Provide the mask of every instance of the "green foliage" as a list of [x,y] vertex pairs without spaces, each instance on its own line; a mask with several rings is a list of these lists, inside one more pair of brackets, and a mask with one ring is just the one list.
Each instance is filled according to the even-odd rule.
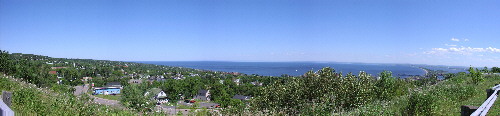
[[436,113],[435,110],[436,106],[437,108],[436,102],[438,98],[437,97],[432,95],[433,94],[428,94],[420,92],[415,92],[417,93],[413,93],[409,98],[409,102],[407,108],[407,115],[419,115],[428,116],[433,115]]
[[120,94],[114,95],[110,95],[98,94],[100,95],[95,95],[93,96],[97,97],[110,100],[115,100],[120,101],[121,97],[121,95]]
[[216,114],[205,108],[200,109],[202,110],[197,111],[193,114],[189,114],[191,115],[196,116],[212,116],[216,115]]
[[473,95],[476,91],[472,85],[457,84],[455,85],[441,85],[437,86],[429,92],[429,93],[445,100],[451,101],[454,102],[458,101],[465,100]]
[[8,52],[3,50],[0,50],[0,72],[2,72],[6,74],[11,74],[9,73],[13,72],[12,67],[13,65]]
[[1,77],[0,80],[0,90],[5,90],[13,92],[11,109],[18,115],[134,115],[134,113],[128,111],[113,109],[108,108],[108,107],[96,104],[93,104],[90,97],[85,95],[78,97],[64,92],[60,93],[47,89],[38,88],[31,84],[28,84],[11,78]]
[[[456,76],[440,82],[435,85],[429,85],[412,89],[411,95],[405,95],[393,98],[389,101],[376,101],[350,111],[341,113],[341,115],[460,115],[460,105],[469,105],[480,106],[484,101],[484,90],[493,86],[494,84],[499,83],[500,76],[496,75],[489,78],[485,78],[486,81],[480,82],[479,84],[469,83],[473,79],[464,73],[460,73]],[[489,114],[498,114],[499,109],[493,107],[489,112]]]
[[[451,78],[447,79],[449,82],[456,83],[460,84],[466,82],[467,78],[468,78],[467,75],[468,74],[461,74],[459,73],[454,75],[457,75]],[[463,71],[462,73],[464,73]]]
[[50,89],[54,91],[59,93],[63,93],[72,94],[75,90],[75,88],[71,87],[72,86],[57,84],[52,84],[52,87]]
[[125,87],[121,90],[121,94],[122,96],[120,102],[127,107],[143,112],[150,111],[153,109],[156,102],[151,98],[155,95],[151,93],[147,95],[145,95],[145,94],[147,87],[147,83],[142,83],[144,84],[136,85],[130,85]]
[[377,97],[372,94],[376,89],[374,85],[375,80],[366,73],[362,72],[357,76],[350,74],[343,76],[339,73],[334,72],[334,69],[328,67],[320,70],[315,73],[311,71],[307,72],[303,78],[292,78],[283,83],[278,81],[262,89],[262,93],[251,102],[252,106],[261,111],[270,111],[267,113],[303,114],[307,114],[311,115],[322,114],[345,110],[358,107],[370,102]]
[[0,90],[10,91],[20,88],[20,85],[17,83],[12,82],[11,79],[10,79],[6,77],[0,76],[1,77],[0,80]]
[[475,71],[474,68],[470,67],[468,71],[469,71],[469,74],[472,79],[472,83],[477,84],[479,84],[480,81],[481,83],[484,79],[482,75],[483,75],[476,67]]
[[388,100],[396,96],[397,86],[398,88],[396,81],[397,83],[397,79],[393,77],[392,76],[392,72],[388,71],[384,71],[379,74],[380,78],[375,85],[376,87],[376,92],[378,99],[384,100]]
[[483,72],[481,73],[489,73],[490,71],[490,69],[489,71],[487,67],[485,67],[479,71]]
[[492,73],[500,73],[500,68],[498,67],[492,67],[491,70]]
[[30,113],[44,115],[48,115],[48,113],[44,111],[47,109],[47,105],[43,105],[46,103],[41,100],[42,99],[41,96],[38,96],[42,93],[38,91],[37,92],[36,88],[22,88],[15,91],[12,97],[13,107],[14,109]]
[[454,73],[449,73],[445,74],[444,78],[447,79],[451,79],[453,77],[458,76]]

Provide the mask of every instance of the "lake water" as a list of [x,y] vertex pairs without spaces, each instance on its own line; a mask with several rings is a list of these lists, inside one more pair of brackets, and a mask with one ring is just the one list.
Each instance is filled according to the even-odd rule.
[[231,62],[209,61],[137,61],[135,62],[160,65],[191,68],[216,71],[233,72],[238,72],[248,74],[256,74],[266,76],[281,76],[282,74],[286,74],[294,76],[302,75],[308,71],[312,70],[316,71],[324,67],[330,67],[334,68],[337,72],[341,72],[344,74],[351,72],[356,75],[361,71],[364,71],[374,76],[385,70],[391,71],[393,74],[393,76],[405,78],[404,74],[405,75],[424,75],[426,71],[424,71],[417,66],[409,64],[387,64],[365,63],[348,63],[326,62]]

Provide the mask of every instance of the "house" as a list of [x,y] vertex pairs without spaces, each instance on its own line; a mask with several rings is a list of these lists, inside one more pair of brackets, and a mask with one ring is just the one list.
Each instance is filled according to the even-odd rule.
[[121,92],[122,87],[120,83],[121,82],[110,82],[108,83],[107,83],[105,87],[97,87],[93,88],[93,94],[95,95],[102,94],[107,95],[111,95],[120,94]]
[[203,90],[199,90],[197,94],[194,98],[194,99],[198,99],[204,101],[210,101],[210,95],[211,97],[209,90],[205,90],[201,89]]
[[263,83],[256,81],[255,82],[251,82],[252,85],[258,86],[262,86],[263,84]]
[[155,100],[156,100],[158,104],[167,103],[169,101],[168,96],[165,92],[158,88],[153,88],[151,89],[145,93],[145,96],[148,96],[150,93],[153,94],[155,95],[151,98]]
[[142,83],[142,80],[140,79],[131,79],[127,82],[130,84],[138,84]]
[[86,82],[93,79],[91,78],[93,77],[84,77],[83,76],[82,81]]
[[167,80],[162,76],[151,76],[147,75],[149,76],[143,76],[148,78],[148,80],[146,80],[150,83],[153,83],[154,81],[158,81],[158,82]]
[[245,96],[236,94],[236,95],[231,98],[236,99],[238,99],[243,101],[248,100],[249,100],[253,97],[249,96]]
[[108,87],[120,87],[121,88],[122,87],[120,82],[109,82],[105,85]]
[[240,85],[240,80],[242,79],[234,79],[233,81],[236,85]]
[[179,80],[184,79],[181,77],[175,77],[172,79]]
[[167,103],[168,102],[168,98],[167,94],[163,91],[160,91],[160,92],[156,94],[154,98],[159,102],[157,103]]
[[49,74],[53,74],[56,75],[57,73],[57,71],[49,71]]
[[106,95],[111,95],[120,94],[121,88],[119,87],[97,87],[93,89],[94,91],[94,93],[92,94],[97,95],[101,94]]

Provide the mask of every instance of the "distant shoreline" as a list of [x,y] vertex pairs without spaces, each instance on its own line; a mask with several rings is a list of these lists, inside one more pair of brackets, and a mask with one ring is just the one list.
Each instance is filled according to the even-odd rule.
[[190,68],[204,70],[216,71],[229,72],[237,72],[250,75],[255,74],[263,76],[274,76],[279,77],[285,75],[298,76],[302,75],[308,71],[313,70],[317,70],[325,67],[329,67],[334,68],[336,72],[342,72],[346,73],[350,72],[354,72],[354,73],[362,71],[372,75],[376,75],[385,70],[390,71],[395,75],[404,78],[412,76],[423,75],[421,71],[418,66],[414,66],[407,64],[369,64],[363,63],[359,64],[355,63],[325,63],[303,62],[219,62],[187,61],[178,62],[168,61],[143,61],[135,63],[142,63],[159,65]]
[[419,68],[423,70],[424,70],[425,73],[424,76],[428,75],[429,72],[428,69],[427,69],[420,67]]

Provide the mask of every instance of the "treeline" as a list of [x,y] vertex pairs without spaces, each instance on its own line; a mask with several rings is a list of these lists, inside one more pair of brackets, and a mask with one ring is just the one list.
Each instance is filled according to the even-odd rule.
[[[0,72],[20,78],[24,79],[28,82],[41,86],[49,86],[59,80],[63,81],[60,83],[67,85],[78,85],[84,83],[80,80],[83,77],[93,77],[96,82],[97,86],[101,86],[107,82],[119,81],[122,78],[137,78],[148,75],[162,75],[166,72],[170,72],[174,75],[178,73],[197,73],[202,71],[186,68],[162,66],[149,64],[102,60],[82,59],[50,58],[52,57],[38,55],[15,53],[10,54],[6,51],[0,50]],[[49,71],[56,71],[58,74],[49,74]],[[58,79],[57,77],[63,77]]]

